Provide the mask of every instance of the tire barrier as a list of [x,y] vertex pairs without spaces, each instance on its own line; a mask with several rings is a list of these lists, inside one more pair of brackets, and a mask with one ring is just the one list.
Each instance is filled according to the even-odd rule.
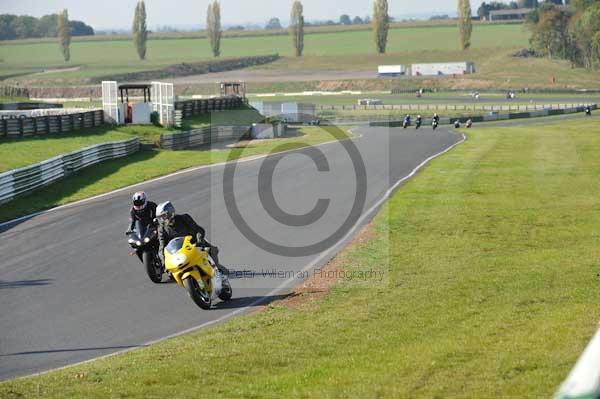
[[96,127],[104,124],[104,115],[102,110],[94,110],[94,111],[41,116],[35,117],[3,117],[0,120],[0,137],[16,138],[28,136],[65,133],[79,129]]
[[160,147],[166,149],[175,150],[179,150],[196,147],[213,143],[232,140],[238,140],[249,136],[252,128],[245,126],[219,126],[217,127],[206,127],[179,133],[172,133],[162,134],[160,138]]
[[84,148],[80,150],[58,156],[33,165],[5,172],[0,174],[0,203],[5,203],[22,194],[28,193],[45,186],[55,181],[70,175],[87,167],[103,161],[127,156],[139,150],[139,138],[129,140],[105,143]]
[[175,111],[175,118],[176,124],[181,122],[183,118],[187,118],[194,115],[204,114],[217,111],[222,111],[241,107],[244,103],[244,98],[231,96],[229,97],[224,97],[204,99],[194,99],[190,100],[176,101],[174,105]]

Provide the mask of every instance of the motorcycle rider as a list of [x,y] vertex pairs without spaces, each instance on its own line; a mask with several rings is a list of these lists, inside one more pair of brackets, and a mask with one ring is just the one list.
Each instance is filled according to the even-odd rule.
[[439,124],[439,117],[437,113],[434,113],[433,120],[434,121]]
[[132,233],[138,221],[142,227],[145,227],[153,223],[153,222],[156,217],[157,204],[151,201],[148,201],[146,193],[142,191],[133,194],[132,199],[132,207],[130,210],[129,227],[125,234],[128,235]]
[[227,276],[229,273],[228,269],[221,265],[218,258],[218,248],[214,246],[205,240],[205,229],[197,224],[190,215],[186,214],[180,215],[176,214],[175,208],[170,201],[158,204],[157,211],[157,217],[160,223],[158,231],[159,243],[159,255],[164,265],[164,249],[172,239],[179,237],[191,236],[196,239],[196,246],[209,248],[209,254],[214,261],[216,266],[223,275]]
[[405,127],[408,126],[410,126],[411,122],[411,118],[409,114],[407,114],[404,119],[403,123]]
[[422,118],[421,115],[418,115],[416,119],[416,124],[417,128],[421,126],[422,122]]

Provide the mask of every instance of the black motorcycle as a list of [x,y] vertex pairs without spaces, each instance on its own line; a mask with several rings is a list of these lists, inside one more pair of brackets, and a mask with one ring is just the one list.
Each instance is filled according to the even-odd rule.
[[164,272],[164,267],[158,254],[159,248],[158,236],[156,227],[153,223],[147,226],[142,226],[140,222],[136,222],[136,230],[127,233],[128,237],[129,237],[128,242],[134,251],[131,255],[136,254],[145,267],[150,280],[155,283],[161,283]]
[[586,116],[591,116],[591,107],[587,106],[586,108],[585,106],[585,112]]
[[438,122],[435,118],[432,122],[432,126],[433,130],[437,130],[436,129],[438,126]]
[[421,127],[422,121],[421,119],[417,119],[415,123],[415,127],[417,130]]

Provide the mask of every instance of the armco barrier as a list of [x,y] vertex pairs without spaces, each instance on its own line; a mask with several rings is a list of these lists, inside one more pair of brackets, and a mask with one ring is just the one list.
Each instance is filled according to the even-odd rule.
[[0,137],[14,138],[28,136],[50,134],[64,133],[85,128],[90,128],[102,125],[104,122],[103,110],[95,110],[87,112],[32,117],[4,118],[0,119]]
[[190,148],[217,142],[232,140],[238,140],[248,136],[250,132],[250,127],[242,126],[219,126],[217,127],[207,127],[179,133],[172,133],[162,134],[160,138],[160,148],[175,150]]
[[0,174],[0,203],[8,202],[18,195],[30,192],[96,163],[129,155],[139,150],[139,141],[137,137],[126,141],[110,142],[84,148],[77,151],[55,157],[34,165],[5,172]]
[[[465,123],[469,118],[474,122],[484,122],[514,119],[539,117],[561,115],[582,112],[585,110],[585,106],[578,106],[578,107],[563,109],[548,109],[530,112],[523,112],[507,114],[497,114],[468,117],[462,117],[440,118],[439,125],[452,124],[457,120],[461,123]],[[371,127],[397,127],[402,126],[402,120],[393,120],[391,121],[367,121]],[[427,119],[423,118],[423,125],[431,124],[431,119]],[[598,109],[598,105],[594,104],[593,105],[589,105],[592,110]],[[341,121],[336,121],[339,123],[344,123]],[[411,122],[414,123],[414,118]]]

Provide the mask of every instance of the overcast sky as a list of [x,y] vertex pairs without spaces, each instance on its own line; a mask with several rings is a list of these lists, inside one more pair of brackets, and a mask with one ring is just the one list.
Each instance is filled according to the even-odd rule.
[[[82,20],[97,29],[112,28],[126,28],[130,27],[136,0],[0,0],[0,13],[26,14],[38,17],[45,14],[54,13],[63,8],[67,8],[71,19]],[[152,27],[164,25],[180,26],[202,25],[209,0],[145,0],[148,18],[148,26]],[[271,17],[280,17],[284,22],[288,18],[291,0],[221,0],[222,16],[222,24],[263,23]],[[365,16],[372,12],[372,0],[303,0],[306,20],[338,19],[341,14]],[[438,14],[452,12],[456,9],[457,0],[390,0],[390,15],[394,16]],[[472,6],[474,13],[481,1],[473,0]]]

